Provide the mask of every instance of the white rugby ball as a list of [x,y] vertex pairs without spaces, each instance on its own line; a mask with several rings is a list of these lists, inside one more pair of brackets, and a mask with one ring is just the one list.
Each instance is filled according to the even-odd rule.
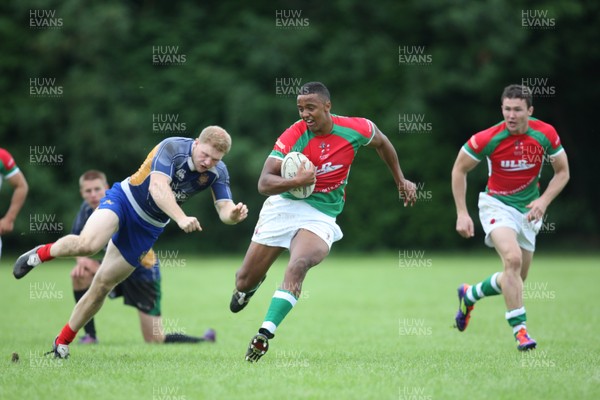
[[[301,164],[304,162],[305,168],[310,168],[313,164],[303,153],[297,152],[289,152],[284,158],[281,167],[281,176],[287,179],[290,179],[295,177]],[[303,199],[311,195],[316,185],[314,184],[301,187],[297,187],[289,190],[289,193],[293,195],[294,197]]]

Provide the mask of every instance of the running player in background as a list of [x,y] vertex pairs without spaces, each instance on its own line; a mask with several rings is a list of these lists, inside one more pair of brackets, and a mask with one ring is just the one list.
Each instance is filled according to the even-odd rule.
[[[501,96],[501,108],[504,121],[471,137],[459,152],[452,171],[452,188],[457,214],[456,230],[464,238],[474,237],[474,226],[466,205],[467,174],[477,166],[481,160],[488,158],[489,175],[486,190],[479,194],[479,217],[486,235],[485,244],[495,248],[503,263],[503,272],[497,272],[475,285],[462,284],[458,289],[459,309],[455,318],[457,329],[462,332],[466,329],[475,303],[483,297],[503,294],[507,309],[505,316],[521,351],[536,348],[536,341],[529,336],[526,325],[526,312],[523,303],[523,282],[527,277],[535,248],[536,236],[541,226],[548,206],[564,188],[569,179],[568,159],[555,129],[550,125],[532,117],[533,111],[531,89],[518,85],[510,85],[505,88]],[[544,161],[549,161],[555,173],[541,196],[538,183]]]
[[[164,333],[161,315],[161,286],[160,263],[153,250],[150,250],[142,260],[141,265],[145,268],[136,268],[132,274],[114,288],[109,294],[109,298],[116,298],[122,296],[125,304],[135,307],[138,311],[142,336],[147,343],[196,343],[206,341],[215,342],[216,334],[214,330],[210,329],[206,331],[203,337],[194,337],[179,333]],[[80,235],[87,221],[104,196],[108,187],[106,176],[102,171],[90,170],[83,173],[79,179],[80,193],[83,199],[80,209],[76,217],[71,233],[75,235]],[[100,266],[101,260],[88,257],[76,257],[76,265],[71,272],[74,296],[77,303],[90,287],[94,276]],[[94,344],[98,343],[94,319],[93,317],[84,326],[85,335],[80,337],[79,344]]]
[[[335,220],[344,207],[346,185],[351,165],[358,150],[363,146],[374,148],[390,170],[404,205],[413,204],[416,197],[416,186],[403,176],[395,149],[389,140],[372,122],[365,118],[343,117],[330,114],[331,105],[329,91],[321,82],[311,82],[302,86],[300,94],[297,98],[297,108],[301,119],[295,123],[280,136],[265,163],[258,184],[259,193],[269,196],[263,205],[255,231],[241,267],[237,273],[234,293],[229,308],[235,313],[243,309],[264,279],[268,270],[285,249],[289,250],[290,256],[282,284],[275,292],[263,323],[247,348],[246,361],[255,362],[265,354],[277,328],[296,303],[301,293],[303,281],[309,269],[318,264],[327,256],[333,243],[342,238],[342,232]],[[282,178],[280,170],[283,158],[292,150],[304,153],[314,165],[309,170],[301,166],[295,178],[289,180]],[[314,191],[308,198],[300,200],[286,192],[293,188],[316,183]]]
[[52,243],[38,246],[19,257],[14,266],[13,275],[19,280],[35,267],[56,257],[88,256],[95,254],[107,246],[106,253],[89,289],[77,303],[70,318],[54,341],[52,353],[57,357],[66,358],[69,354],[69,345],[74,339],[77,333],[100,309],[109,292],[138,268],[143,268],[142,261],[171,219],[186,233],[203,230],[196,217],[186,215],[180,205],[194,195],[206,189],[211,189],[215,207],[222,222],[226,224],[236,224],[246,219],[248,212],[246,204],[233,202],[229,184],[229,176],[226,165],[222,161],[223,156],[229,152],[231,145],[230,135],[221,127],[210,126],[202,130],[197,139],[174,137],[163,140],[150,152],[138,171],[121,182],[115,183],[89,218],[80,235],[67,235]]
[[14,223],[26,199],[28,192],[28,185],[25,177],[16,164],[13,157],[7,150],[0,148],[0,188],[5,178],[13,188],[13,192],[8,210],[0,219],[0,258],[2,253],[2,243],[1,236],[12,232],[14,228]]

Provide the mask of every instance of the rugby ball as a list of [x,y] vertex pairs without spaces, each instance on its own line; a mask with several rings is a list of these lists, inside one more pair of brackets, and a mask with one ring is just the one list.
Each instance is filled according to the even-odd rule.
[[[305,168],[310,168],[313,164],[303,153],[297,152],[289,152],[284,158],[281,167],[281,176],[286,179],[290,179],[295,177],[301,164],[304,162]],[[297,187],[289,190],[289,193],[295,197],[301,199],[306,198],[311,195],[316,185],[314,184],[301,187]]]

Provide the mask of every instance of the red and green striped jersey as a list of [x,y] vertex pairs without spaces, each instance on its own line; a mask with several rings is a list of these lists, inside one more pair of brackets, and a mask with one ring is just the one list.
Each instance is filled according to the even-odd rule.
[[540,196],[539,189],[539,180],[543,164],[550,161],[549,156],[555,156],[563,150],[559,137],[554,127],[540,120],[530,117],[528,130],[522,134],[510,134],[504,121],[472,136],[463,147],[463,151],[479,162],[487,157],[489,173],[486,192],[504,203],[517,209],[524,213],[528,212],[526,205]]
[[[282,159],[290,152],[294,151],[301,152],[315,165],[317,181],[313,193],[303,201],[329,216],[335,217],[342,212],[345,200],[345,188],[349,174],[351,165],[359,148],[369,143],[375,133],[375,127],[370,120],[363,118],[332,115],[333,125],[331,133],[326,135],[316,135],[308,129],[304,120],[299,120],[282,133],[269,156],[275,158]],[[286,192],[280,196],[294,200],[299,200]]]
[[16,164],[11,154],[6,150],[0,147],[0,188],[4,178],[10,178],[19,172],[19,169]]

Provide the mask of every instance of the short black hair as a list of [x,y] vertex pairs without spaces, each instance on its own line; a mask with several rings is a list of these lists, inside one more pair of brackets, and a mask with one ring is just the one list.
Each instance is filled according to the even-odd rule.
[[301,86],[299,95],[317,94],[326,101],[330,101],[330,92],[324,84],[320,82],[308,82]]
[[501,105],[505,98],[512,99],[522,99],[526,101],[527,108],[530,108],[532,105],[532,93],[531,89],[525,86],[516,84],[512,84],[504,88],[501,98]]

